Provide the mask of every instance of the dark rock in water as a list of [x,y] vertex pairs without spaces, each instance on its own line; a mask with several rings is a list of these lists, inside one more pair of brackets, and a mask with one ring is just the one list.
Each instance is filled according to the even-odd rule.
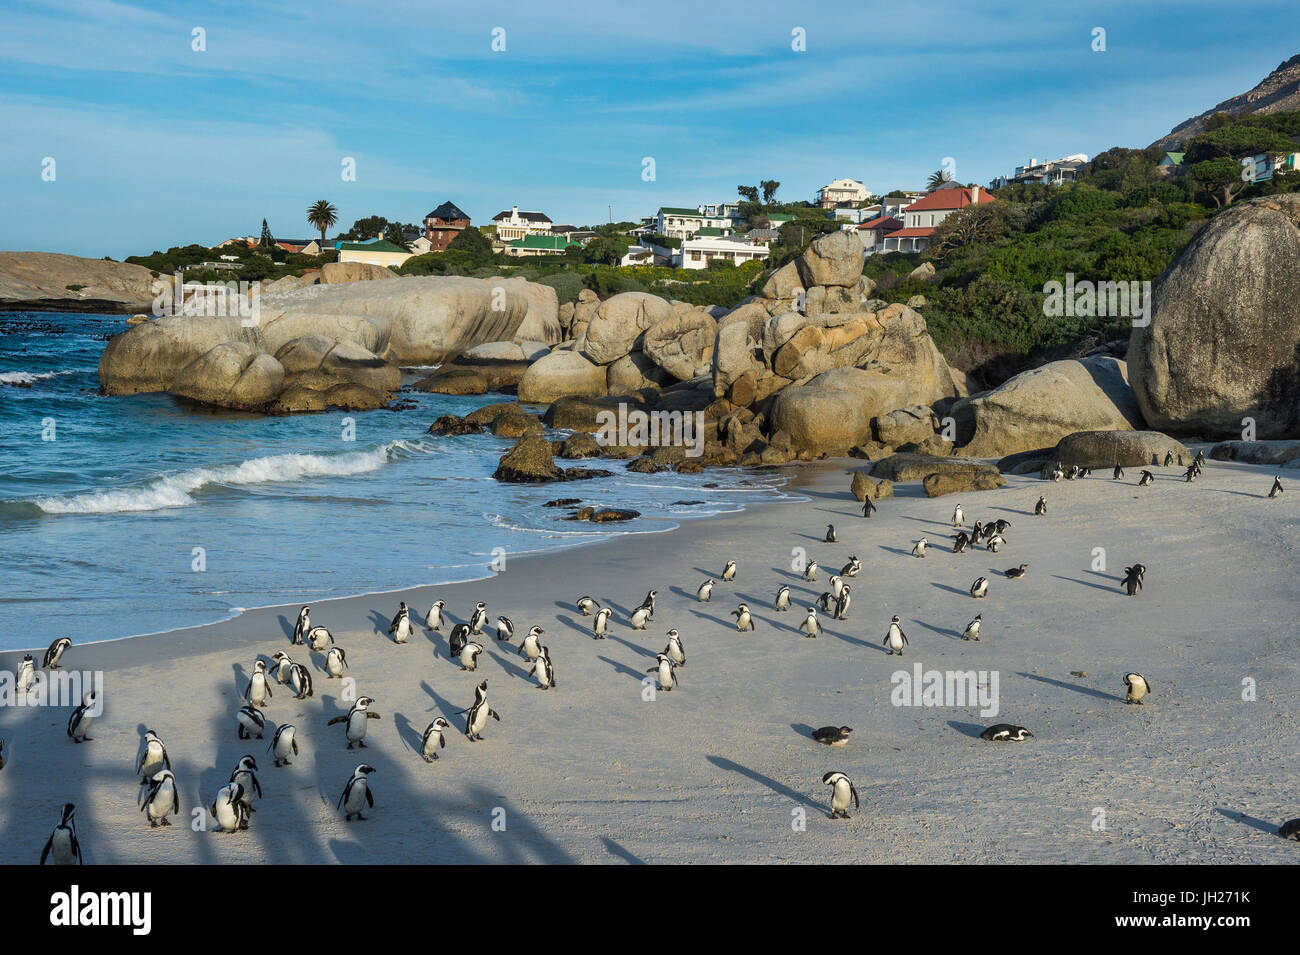
[[627,465],[627,471],[635,473],[657,473],[668,469],[666,465],[658,465],[650,457],[639,457]]
[[427,433],[438,435],[454,435],[477,434],[481,433],[485,430],[482,425],[470,422],[456,415],[449,414],[439,417],[430,427]]
[[408,400],[399,400],[393,402],[388,406],[387,410],[398,411],[406,411],[418,409],[418,403]]
[[591,434],[583,432],[576,432],[563,442],[561,456],[567,459],[576,459],[601,456],[603,450]]
[[522,408],[517,402],[501,402],[480,407],[463,417],[465,421],[476,424],[489,425],[500,415],[508,413],[524,413]]
[[563,498],[551,500],[543,504],[544,507],[569,507],[581,503],[581,498]]
[[588,479],[608,477],[612,477],[614,472],[603,469],[596,469],[580,467],[575,467],[564,470],[562,479],[568,481],[584,480]]
[[487,380],[474,369],[448,366],[444,366],[432,374],[414,383],[412,387],[420,391],[451,395],[477,395],[484,394],[489,390]]
[[587,521],[595,512],[595,508],[588,506],[572,513],[565,519],[570,520],[578,520]]
[[535,434],[525,434],[517,442],[500,460],[498,468],[492,476],[497,480],[514,483],[539,483],[562,479],[565,473],[554,464],[551,446],[543,437]]
[[516,412],[512,411],[498,415],[493,419],[491,427],[492,433],[499,436],[516,438],[526,434],[541,434],[544,430],[539,417],[520,411]]
[[694,459],[686,459],[677,464],[672,468],[676,473],[683,474],[693,474],[702,473],[704,465],[701,461]]
[[631,510],[607,508],[598,510],[592,507],[586,507],[570,515],[567,519],[587,521],[597,523],[619,522],[631,520],[641,516],[639,511]]
[[687,506],[704,504],[704,501],[696,500],[679,500],[670,503],[670,506]]

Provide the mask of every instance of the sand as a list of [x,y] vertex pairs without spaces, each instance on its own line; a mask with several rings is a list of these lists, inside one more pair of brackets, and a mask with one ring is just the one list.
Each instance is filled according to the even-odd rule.
[[[910,483],[866,521],[848,491],[850,461],[792,467],[792,499],[550,556],[509,559],[505,572],[485,581],[313,603],[313,623],[327,625],[347,650],[357,692],[377,699],[365,751],[347,751],[342,728],[325,723],[347,709],[339,682],[325,679],[322,656],[288,644],[296,606],[252,611],[222,624],[71,648],[67,667],[105,670],[106,709],[85,745],[65,738],[68,709],[7,708],[0,715],[7,764],[0,772],[0,863],[35,862],[64,801],[74,801],[87,863],[823,862],[1122,863],[1295,863],[1300,847],[1273,834],[1278,823],[1300,815],[1297,487],[1269,501],[1270,470],[1213,461],[1191,486],[1169,467],[1145,490],[1101,476],[1057,484],[1010,475],[1005,489],[960,497],[968,520],[1012,520],[1002,553],[951,554],[949,522],[957,497],[928,500]],[[545,628],[559,686],[541,692],[512,648],[487,635],[477,674],[447,657],[446,630],[397,646],[383,633],[401,598],[420,616],[439,597],[454,620],[466,619],[478,599],[512,618],[521,636],[534,623]],[[315,668],[316,697],[300,702],[277,686],[266,717],[297,725],[303,752],[290,767],[274,768],[265,740],[238,741],[234,715],[255,659],[280,649]],[[894,707],[891,673],[923,669],[997,671],[1000,713],[985,718],[975,706]],[[172,828],[151,830],[136,804],[135,758],[146,726],[166,740],[181,790],[183,813]],[[246,832],[193,831],[190,810],[208,805],[244,752],[257,757],[264,796]],[[807,607],[850,554],[863,560],[849,616],[812,641],[795,631]],[[643,701],[643,681],[671,626],[680,629],[688,656],[677,690]],[[346,823],[334,805],[352,768],[369,761],[377,804],[365,822]],[[500,718],[478,743],[465,740],[461,715],[483,677]],[[862,799],[851,820],[829,820],[828,770],[848,772]],[[615,610],[613,636],[596,643],[572,602],[586,592]],[[422,729],[440,713],[454,725],[441,759],[428,765],[417,754]],[[1036,737],[1023,745],[982,742],[977,732],[1002,720],[1027,726]],[[657,614],[646,632],[631,632],[626,617],[652,586],[659,591]],[[68,601],[53,634],[93,640],[94,628]],[[833,723],[855,727],[848,746],[832,749],[809,740],[810,728]],[[1123,673],[1141,671],[1155,686],[1146,706],[1124,704]],[[695,602],[696,586],[734,557],[738,580],[716,586],[711,604]],[[904,658],[886,656],[880,641],[894,613],[911,641]],[[1125,564],[1146,564],[1146,589],[1130,599],[1117,586]],[[790,570],[796,546],[823,564],[816,585]],[[737,634],[729,614],[742,599],[755,611],[756,632]],[[796,609],[775,614],[771,598],[782,583],[792,587]],[[984,613],[983,641],[968,644],[959,635],[976,612]],[[990,577],[991,596],[976,602],[966,591],[977,575]],[[908,555],[922,534],[935,544],[924,561]],[[1024,580],[1005,580],[999,571],[1028,561]],[[1047,518],[1030,514],[1040,492],[1050,501]],[[821,543],[827,522],[835,522],[842,543]],[[1106,549],[1106,570],[1093,571],[1094,548]],[[1256,700],[1242,700],[1245,680],[1254,681]]]

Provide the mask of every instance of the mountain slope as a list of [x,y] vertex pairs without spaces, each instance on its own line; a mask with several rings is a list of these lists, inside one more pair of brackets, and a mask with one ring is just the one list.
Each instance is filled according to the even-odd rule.
[[1300,53],[1281,64],[1254,88],[1247,92],[1233,97],[1220,103],[1196,117],[1188,119],[1151,145],[1171,149],[1204,129],[1204,120],[1215,112],[1241,113],[1270,113],[1292,110],[1300,110]]

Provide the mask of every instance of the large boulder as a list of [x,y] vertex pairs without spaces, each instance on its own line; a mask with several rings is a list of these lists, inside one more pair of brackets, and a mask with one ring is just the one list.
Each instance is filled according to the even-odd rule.
[[932,498],[954,493],[963,493],[994,490],[1005,485],[1005,479],[995,468],[986,466],[967,469],[944,470],[928,474],[922,480],[923,489],[927,496]]
[[396,279],[400,276],[386,267],[372,264],[353,262],[334,262],[323,265],[320,275],[320,284],[340,284],[361,281]]
[[816,376],[805,384],[788,387],[777,393],[772,408],[769,425],[770,434],[781,430],[790,436],[796,448],[814,452],[846,451],[871,438],[871,420],[881,414],[907,403],[908,382],[876,372],[853,368],[837,368]]
[[528,303],[527,314],[515,334],[514,342],[541,342],[551,346],[563,340],[563,330],[559,318],[559,305],[557,293],[552,286],[530,282],[521,277],[499,278],[488,280],[504,287],[517,291],[524,295]]
[[646,329],[642,343],[642,351],[661,368],[678,380],[685,381],[694,378],[700,367],[711,363],[718,322],[708,313],[698,309],[683,311],[674,310],[673,316]]
[[1300,442],[1288,440],[1269,440],[1265,441],[1228,441],[1217,444],[1210,450],[1209,457],[1216,460],[1235,461],[1254,464],[1275,465],[1288,464],[1300,458]]
[[240,342],[227,342],[214,347],[178,372],[169,389],[173,394],[205,404],[240,410],[261,410],[280,394],[284,387],[285,376],[284,369],[276,359],[253,346]]
[[261,330],[255,326],[245,326],[241,317],[219,317],[167,316],[133,326],[110,339],[100,359],[99,376],[105,394],[119,395],[168,390],[181,370],[219,345],[234,342],[245,344],[256,352],[266,351]]
[[1240,437],[1247,417],[1254,420],[1256,438],[1300,437],[1300,261],[1300,194],[1291,193],[1242,202],[1216,215],[1175,258],[1155,284],[1149,323],[1132,330],[1127,358],[1138,405],[1150,426],[1176,433],[1193,433],[1210,438]]
[[607,393],[607,371],[605,367],[593,363],[581,354],[571,351],[554,351],[530,365],[518,386],[519,401],[535,403],[549,403],[566,396],[599,396]]
[[492,476],[497,480],[515,483],[537,483],[561,479],[564,471],[554,464],[551,444],[542,436],[537,434],[524,434],[508,452],[500,458],[498,468]]
[[649,357],[640,351],[634,351],[610,364],[607,371],[607,386],[609,393],[614,395],[627,394],[647,388],[657,388],[676,382],[676,378],[661,368]]
[[764,285],[762,292],[764,298],[774,300],[792,299],[805,289],[800,275],[799,269],[795,262],[790,262],[773,272]]
[[764,371],[761,355],[760,341],[753,336],[749,321],[741,320],[720,324],[713,346],[712,369],[715,396],[720,397],[728,392],[733,382],[750,370],[757,376]]
[[1074,466],[1093,468],[1111,468],[1117,463],[1124,467],[1137,467],[1163,464],[1167,454],[1172,453],[1178,465],[1189,465],[1194,455],[1181,443],[1158,431],[1094,431],[1075,432],[1066,436],[1056,446],[1054,459],[1067,468]]
[[652,326],[672,317],[672,307],[667,300],[648,293],[628,292],[615,295],[600,304],[588,326],[581,347],[582,353],[592,362],[599,365],[609,364],[630,353],[643,333]]
[[933,412],[928,405],[917,405],[906,408],[897,409],[875,419],[875,437],[880,443],[896,447],[910,442],[919,443],[934,437],[937,426],[937,421]]
[[343,382],[351,382],[363,385],[377,391],[397,391],[401,386],[401,372],[399,368],[350,341],[337,342],[320,336],[307,336],[292,340],[277,350],[274,356],[284,369],[287,382],[321,390]]
[[887,479],[896,483],[922,480],[928,475],[938,473],[963,474],[968,472],[998,473],[996,467],[973,459],[940,457],[921,454],[898,452],[873,463],[870,472],[873,477]]
[[1108,355],[1052,362],[1014,377],[997,388],[977,398],[957,401],[951,411],[958,427],[958,437],[966,441],[958,451],[969,458],[990,458],[1053,445],[1067,435],[1082,430],[1141,430],[1144,422],[1128,382],[1125,363]]
[[804,253],[796,260],[799,275],[805,290],[814,286],[837,286],[846,287],[856,285],[862,274],[864,257],[862,244],[856,237],[841,229],[815,239]]
[[490,390],[488,380],[475,368],[447,364],[442,366],[429,375],[413,383],[412,387],[418,391],[449,395],[478,395],[485,394]]

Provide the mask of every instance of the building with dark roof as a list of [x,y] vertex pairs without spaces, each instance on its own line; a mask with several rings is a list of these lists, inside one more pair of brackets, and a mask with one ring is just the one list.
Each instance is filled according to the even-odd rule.
[[470,226],[470,217],[452,202],[446,201],[425,216],[424,222],[424,236],[429,245],[429,251],[444,251],[459,233]]

